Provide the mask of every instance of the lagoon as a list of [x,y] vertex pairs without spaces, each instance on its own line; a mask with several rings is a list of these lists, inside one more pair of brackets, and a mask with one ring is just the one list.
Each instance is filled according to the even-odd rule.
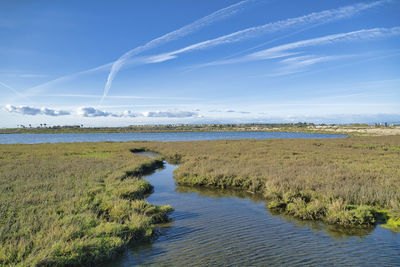
[[90,142],[111,141],[115,142],[130,141],[196,141],[207,140],[230,139],[274,139],[311,138],[343,138],[347,135],[324,134],[312,133],[282,132],[245,131],[205,131],[201,132],[177,132],[127,133],[68,133],[46,134],[0,134],[0,144],[24,144],[47,143],[58,143],[81,142]]

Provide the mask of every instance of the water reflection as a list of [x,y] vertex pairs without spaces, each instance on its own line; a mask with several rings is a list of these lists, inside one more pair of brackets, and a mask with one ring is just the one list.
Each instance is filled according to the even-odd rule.
[[248,192],[242,190],[230,189],[231,188],[220,189],[205,187],[193,187],[189,186],[177,185],[175,189],[176,192],[181,193],[196,193],[202,196],[215,198],[228,197],[236,197],[242,199],[250,199],[254,202],[258,202],[263,201],[262,195]]
[[[292,216],[283,214],[275,211],[274,210],[270,210],[265,207],[268,211],[270,215],[279,217],[283,219],[287,222],[292,224],[296,227],[306,227],[312,230],[316,233],[326,232],[331,238],[338,239],[352,237],[359,237],[361,238],[369,234],[373,231],[375,227],[359,227],[361,228],[338,226],[340,225],[331,225],[323,223],[318,221],[304,220],[296,218]],[[256,194],[248,192],[242,190],[228,189],[219,189],[203,187],[193,187],[178,185],[175,189],[176,192],[181,193],[196,193],[200,195],[200,196],[216,198],[229,197],[234,197],[242,199],[250,199],[255,203],[264,202],[263,196],[260,194]]]
[[242,191],[226,189],[222,190],[198,187],[177,186],[173,178],[173,170],[177,167],[166,163],[164,168],[145,178],[154,186],[154,193],[149,196],[147,200],[156,205],[170,204],[175,210],[170,216],[171,222],[159,226],[154,240],[130,247],[121,257],[112,262],[109,266],[133,266],[137,265],[156,266],[247,266],[320,265],[394,266],[400,262],[400,235],[394,235],[388,230],[380,227],[364,229],[355,229],[343,228],[312,221],[304,221],[288,216],[269,212],[261,196]]
[[306,227],[312,230],[317,234],[323,233],[327,233],[331,238],[336,239],[345,239],[351,237],[357,237],[362,238],[368,235],[374,231],[375,227],[359,227],[361,228],[353,227],[346,227],[338,225],[332,225],[321,222],[320,221],[302,220],[289,215],[278,213],[272,210],[268,210],[270,215],[278,217],[283,219],[287,222],[292,224],[296,227]]

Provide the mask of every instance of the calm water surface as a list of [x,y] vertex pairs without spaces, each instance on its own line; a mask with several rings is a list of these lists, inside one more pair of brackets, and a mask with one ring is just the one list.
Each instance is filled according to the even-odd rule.
[[173,177],[173,170],[177,167],[166,163],[164,169],[158,171],[146,178],[155,188],[154,192],[147,200],[151,203],[158,205],[171,204],[175,210],[170,216],[171,222],[161,227],[157,238],[153,242],[149,242],[127,249],[123,255],[107,266],[134,266],[138,265],[153,266],[292,266],[306,265],[323,266],[400,266],[400,235],[378,226],[370,229],[349,231],[320,223],[302,221],[283,216],[270,214],[265,208],[265,202],[256,196],[236,191],[223,191],[176,186]]
[[259,139],[282,138],[340,138],[347,137],[344,135],[321,134],[309,133],[272,132],[252,132],[248,131],[240,132],[229,132],[171,132],[149,133],[75,133],[53,134],[0,134],[0,144],[12,144],[19,143],[23,144],[46,143],[87,142],[112,141],[194,141],[205,140],[228,139]]

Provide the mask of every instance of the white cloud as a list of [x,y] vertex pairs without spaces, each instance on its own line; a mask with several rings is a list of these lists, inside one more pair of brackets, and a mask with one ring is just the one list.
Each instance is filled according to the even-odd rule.
[[136,117],[137,115],[131,111],[130,110],[126,110],[121,113],[114,113],[105,111],[92,107],[81,107],[77,109],[77,114],[84,117]]
[[225,110],[225,112],[230,113],[237,113],[244,114],[248,114],[251,112],[244,111],[230,110]]
[[137,115],[131,111],[130,110],[127,110],[123,111],[120,115],[120,117],[136,117]]
[[126,117],[124,118],[131,117],[156,117],[179,118],[194,117],[198,116],[198,113],[190,111],[180,111],[176,110],[162,111],[149,111],[138,113],[133,112],[129,110],[126,110],[121,113],[114,113],[105,111],[92,107],[81,107],[77,109],[77,114],[84,117]]
[[210,110],[207,112],[214,113],[236,113],[245,114],[249,114],[252,112],[244,111],[239,111],[230,109],[224,110],[212,109],[214,110]]
[[198,113],[190,111],[150,111],[146,112],[142,112],[141,115],[145,117],[160,117],[177,118],[194,117],[198,116]]
[[107,117],[112,115],[112,113],[103,111],[95,108],[93,107],[81,107],[77,109],[77,114],[84,117]]
[[4,110],[8,112],[17,113],[25,115],[39,115],[56,116],[60,116],[69,115],[71,114],[67,111],[60,110],[56,110],[49,108],[44,107],[40,108],[37,108],[29,106],[14,106],[9,104],[5,106]]
[[70,112],[61,110],[56,110],[48,108],[42,107],[41,110],[41,114],[51,116],[57,116],[70,115]]
[[20,113],[20,114],[29,115],[37,115],[41,113],[41,110],[38,108],[36,108],[28,106],[17,106],[9,105],[9,104],[5,106],[5,110],[9,112]]

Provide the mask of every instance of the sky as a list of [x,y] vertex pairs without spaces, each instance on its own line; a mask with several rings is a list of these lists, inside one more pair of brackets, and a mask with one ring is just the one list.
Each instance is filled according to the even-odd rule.
[[329,1],[311,0],[300,1],[292,0],[193,0],[101,1],[1,0],[0,6],[0,127],[12,127],[44,124],[49,125],[120,126],[144,124],[219,123],[259,123],[307,121],[316,123],[385,122],[400,122],[400,0],[353,1],[349,0],[333,0]]

